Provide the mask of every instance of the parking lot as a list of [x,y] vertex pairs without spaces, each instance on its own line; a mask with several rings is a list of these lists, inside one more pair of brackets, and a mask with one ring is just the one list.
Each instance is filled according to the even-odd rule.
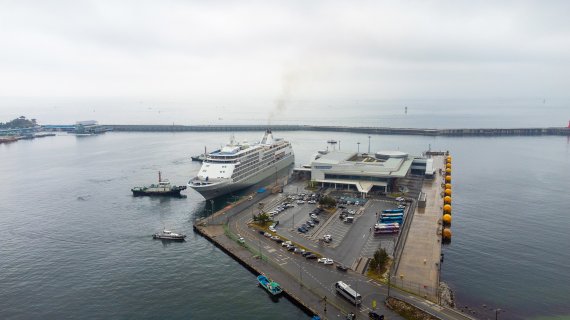
[[[372,257],[375,251],[382,246],[390,256],[399,234],[388,234],[374,235],[373,228],[382,210],[396,209],[399,203],[391,199],[370,199],[363,205],[355,205],[353,200],[351,204],[339,204],[333,213],[315,211],[319,205],[310,200],[317,199],[318,195],[312,196],[311,193],[304,192],[297,194],[283,194],[280,199],[263,209],[267,212],[273,212],[274,220],[279,221],[276,228],[277,234],[309,249],[317,251],[330,258],[349,266],[354,266],[359,257]],[[310,216],[311,212],[316,215],[313,220]],[[346,217],[352,217],[351,222],[347,221]],[[284,203],[290,203],[287,209]],[[405,217],[409,213],[405,208]],[[323,241],[326,235],[328,241]]]

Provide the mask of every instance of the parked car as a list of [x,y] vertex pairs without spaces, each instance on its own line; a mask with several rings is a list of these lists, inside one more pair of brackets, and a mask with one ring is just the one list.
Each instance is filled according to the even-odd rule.
[[306,251],[305,249],[295,248],[294,253],[300,254],[304,254]]
[[313,254],[312,252],[306,251],[303,253],[302,252],[302,256],[306,257],[307,256]]
[[284,241],[284,240],[280,238],[274,241],[278,242],[276,243],[283,243]]
[[261,230],[257,231],[260,233],[258,234],[264,235],[265,231]]
[[297,230],[302,233],[305,233],[309,231],[307,229],[303,227],[299,227]]
[[343,209],[345,209],[347,207],[343,205],[338,205],[338,208]]
[[317,224],[321,222],[317,219],[312,219],[312,222],[315,224]]
[[273,232],[276,232],[276,228],[275,230],[274,226],[269,226],[269,228],[268,229]]
[[311,204],[315,204],[318,203],[314,200],[309,200],[308,203]]
[[296,247],[292,245],[287,248],[288,251],[292,251],[296,250]]
[[308,254],[310,255],[306,255],[305,258],[308,259],[317,259],[317,256],[314,254]]
[[370,311],[368,315],[369,315],[369,319],[378,320],[382,320],[384,319],[384,315],[380,315],[377,313],[373,311]]
[[298,199],[297,204],[303,204],[306,203],[302,200],[299,200]]
[[398,197],[397,196],[396,201],[399,201],[400,202],[405,200],[406,199],[402,197]]
[[325,235],[324,234],[323,239],[326,243],[327,241],[327,243],[332,241],[332,236],[329,234]]
[[348,270],[348,267],[345,266],[341,264],[337,264],[336,267],[339,270],[345,272]]
[[271,233],[267,232],[266,233],[265,231],[264,236],[269,238],[273,235]]
[[306,224],[311,227],[314,227],[315,225],[315,223],[313,221],[309,220]]
[[281,245],[284,247],[286,247],[293,244],[292,243],[291,241],[284,241],[286,242],[282,242]]
[[316,261],[319,263],[323,263],[325,265],[330,265],[334,264],[334,261],[332,259],[328,258],[321,258]]
[[280,239],[278,236],[273,236],[269,239],[276,241]]

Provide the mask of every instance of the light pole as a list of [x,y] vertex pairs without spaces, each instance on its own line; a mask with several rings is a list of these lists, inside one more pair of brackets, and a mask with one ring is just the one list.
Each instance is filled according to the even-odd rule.
[[370,154],[370,141],[371,137],[369,134],[368,138],[369,142],[368,147],[368,154]]
[[392,258],[393,260],[392,265],[388,274],[388,295],[386,296],[390,297],[390,294],[392,271],[394,268],[396,243],[396,236],[394,236],[393,239],[393,253]]
[[498,314],[502,312],[504,312],[506,311],[499,308],[498,308],[496,309],[495,310],[495,320],[498,320]]
[[341,150],[340,147],[341,149],[340,143],[341,143],[340,139],[338,142],[339,147],[339,151]]
[[302,259],[299,264],[299,270],[300,280],[300,284],[301,288],[303,286],[302,281],[302,265],[301,265],[303,261]]
[[360,142],[357,142],[357,146],[358,148],[357,151],[358,149],[357,153],[359,153],[359,148]]

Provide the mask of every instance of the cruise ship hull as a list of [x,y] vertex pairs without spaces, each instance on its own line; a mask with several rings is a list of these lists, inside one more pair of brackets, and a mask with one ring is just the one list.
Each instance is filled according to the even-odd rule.
[[207,185],[197,186],[190,184],[188,186],[200,193],[206,200],[211,199],[236,191],[246,188],[258,183],[294,163],[294,156],[292,153],[290,156],[282,159],[273,165],[267,167],[250,177],[238,182],[228,182],[211,185]]

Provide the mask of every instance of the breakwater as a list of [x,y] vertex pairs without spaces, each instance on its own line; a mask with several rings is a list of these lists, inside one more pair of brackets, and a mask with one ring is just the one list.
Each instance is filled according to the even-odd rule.
[[413,135],[436,136],[530,136],[553,135],[570,135],[570,128],[562,127],[536,128],[485,128],[433,129],[407,128],[367,127],[331,126],[293,125],[195,125],[191,126],[181,125],[104,125],[114,131],[131,132],[220,132],[229,131],[233,132],[238,131],[263,131],[268,127],[278,131],[312,131],[335,132],[346,132],[370,134],[391,135]]

